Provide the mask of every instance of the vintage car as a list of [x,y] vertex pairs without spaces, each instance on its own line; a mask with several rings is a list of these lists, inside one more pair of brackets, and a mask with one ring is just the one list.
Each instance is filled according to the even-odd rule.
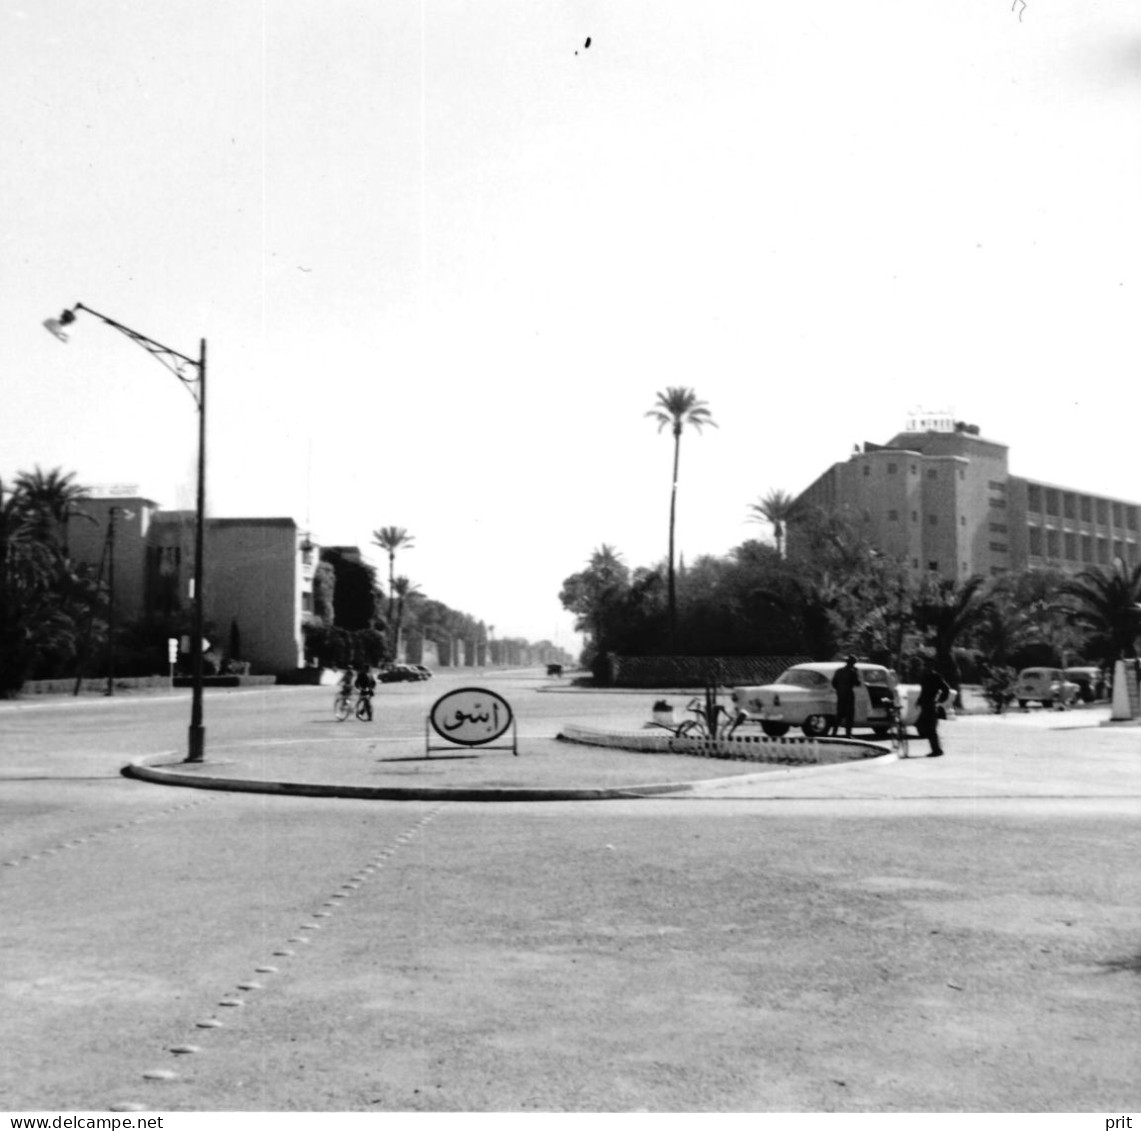
[[[783,736],[794,726],[798,726],[810,737],[823,735],[832,728],[837,708],[837,696],[832,684],[834,673],[844,665],[839,662],[821,662],[795,665],[784,672],[773,684],[756,687],[741,687],[733,689],[731,696],[737,714],[746,721],[757,720],[765,734],[775,737]],[[861,682],[855,693],[855,726],[872,729],[878,738],[886,736],[891,727],[890,706],[894,694],[899,694],[905,724],[914,725],[918,712],[918,686],[899,685],[894,673],[882,666],[868,663],[856,663]]]
[[1068,680],[1061,669],[1042,667],[1026,668],[1020,672],[1015,687],[1015,696],[1021,708],[1026,708],[1031,701],[1040,702],[1043,707],[1054,707],[1059,701],[1066,706],[1070,706],[1078,699],[1080,692],[1079,684]]
[[1083,702],[1091,702],[1101,699],[1108,698],[1109,684],[1106,674],[1101,668],[1092,666],[1070,667],[1064,669],[1064,679],[1079,686],[1079,696]]

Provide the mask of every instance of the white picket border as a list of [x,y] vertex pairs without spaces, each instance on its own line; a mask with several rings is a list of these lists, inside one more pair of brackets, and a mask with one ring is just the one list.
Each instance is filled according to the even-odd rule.
[[869,741],[842,738],[774,737],[752,734],[718,739],[679,737],[666,733],[648,733],[644,731],[616,732],[575,725],[566,725],[558,736],[562,740],[600,747],[650,753],[670,753],[727,760],[790,764],[828,764],[889,754],[885,746]]

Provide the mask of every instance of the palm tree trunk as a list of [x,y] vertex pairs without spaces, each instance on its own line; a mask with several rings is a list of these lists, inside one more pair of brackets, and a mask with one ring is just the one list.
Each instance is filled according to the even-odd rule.
[[674,455],[669,527],[668,576],[669,647],[671,652],[676,652],[677,611],[675,565],[675,542],[676,502],[680,449],[680,428],[675,428],[675,451]]

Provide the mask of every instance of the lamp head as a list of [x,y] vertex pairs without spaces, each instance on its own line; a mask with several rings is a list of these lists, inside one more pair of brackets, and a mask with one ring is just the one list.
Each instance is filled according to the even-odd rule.
[[63,329],[75,321],[75,313],[69,309],[65,309],[58,318],[45,320],[43,324],[46,329],[65,344],[69,339],[69,334]]

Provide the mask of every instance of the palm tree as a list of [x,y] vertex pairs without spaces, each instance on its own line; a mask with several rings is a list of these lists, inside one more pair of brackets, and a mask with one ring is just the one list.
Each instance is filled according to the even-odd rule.
[[16,694],[39,657],[50,651],[70,651],[74,644],[74,619],[69,614],[68,590],[70,577],[57,542],[51,537],[44,538],[43,513],[31,504],[24,490],[18,486],[8,491],[0,482],[0,699]]
[[405,603],[422,594],[417,585],[404,576],[394,578],[393,589],[397,597],[396,616],[394,628],[394,659],[399,659],[399,646]]
[[982,620],[986,611],[985,579],[979,575],[973,575],[960,583],[953,579],[943,578],[924,580],[912,609],[918,626],[925,631],[933,649],[936,667],[947,676],[955,691],[955,708],[961,707],[961,676],[954,650],[959,641]]
[[1096,569],[1084,571],[1072,579],[1064,581],[1059,587],[1059,593],[1075,602],[1070,614],[1076,624],[1091,631],[1100,643],[1104,659],[1112,663],[1119,659],[1136,657],[1138,638],[1141,634],[1141,562],[1130,570],[1119,557],[1110,570]]
[[681,435],[685,426],[690,425],[700,433],[705,424],[717,427],[705,402],[698,399],[692,389],[685,387],[669,387],[663,392],[658,392],[655,407],[645,414],[658,422],[658,431],[669,425],[674,438],[674,451],[669,530],[668,571],[668,601],[671,651],[675,646],[677,613],[676,600],[675,553],[676,502]]
[[95,521],[78,506],[89,494],[88,489],[74,482],[75,472],[64,474],[58,466],[47,473],[37,465],[34,472],[19,472],[14,482],[14,487],[41,535],[46,538],[54,538],[67,556],[67,532],[69,519],[73,516],[81,516]]
[[404,527],[388,526],[373,531],[373,543],[386,552],[389,559],[389,584],[387,614],[387,620],[391,626],[393,619],[393,609],[395,597],[394,580],[394,566],[397,549],[413,547],[414,539]]
[[748,521],[772,524],[778,557],[783,557],[783,545],[787,525],[801,514],[802,506],[794,496],[780,489],[772,489],[768,494],[749,505]]

